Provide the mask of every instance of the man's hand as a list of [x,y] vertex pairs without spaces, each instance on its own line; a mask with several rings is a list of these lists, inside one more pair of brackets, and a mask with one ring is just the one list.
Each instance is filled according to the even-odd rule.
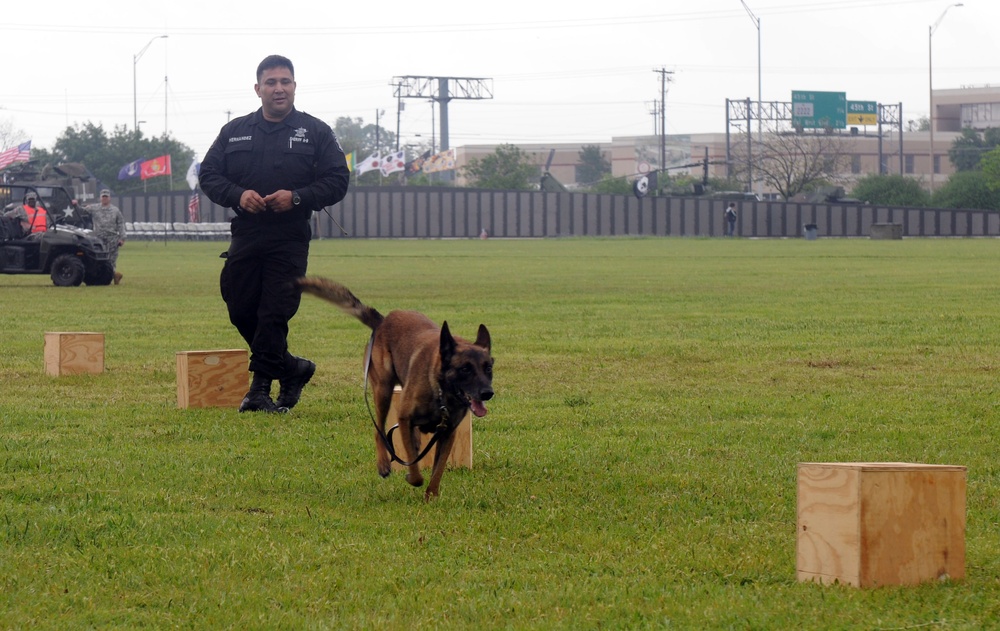
[[267,208],[275,212],[284,212],[293,209],[294,205],[292,201],[292,192],[287,190],[279,190],[263,198],[263,200],[266,204]]
[[267,202],[255,191],[247,189],[242,193],[240,200],[240,208],[249,213],[254,214],[263,212],[267,210]]

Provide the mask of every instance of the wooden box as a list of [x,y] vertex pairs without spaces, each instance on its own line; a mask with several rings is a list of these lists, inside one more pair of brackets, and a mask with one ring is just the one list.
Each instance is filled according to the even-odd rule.
[[889,585],[910,585],[941,578],[961,579],[965,576],[966,467],[961,466],[874,462],[870,463],[802,463],[798,464],[797,549],[797,578],[801,581],[838,582],[858,587]]
[[44,337],[44,361],[46,374],[53,376],[58,376],[87,373],[102,373],[104,369],[104,334],[89,332],[45,332]]
[[[470,411],[455,430],[455,440],[448,461],[448,467],[464,467],[472,470],[472,415]],[[401,388],[396,386],[393,393],[392,401],[386,422],[386,431],[397,424],[398,418],[396,409],[401,395]],[[393,433],[392,440],[396,455],[405,461],[408,457],[402,441],[402,433],[398,430]],[[420,462],[421,468],[432,468],[437,447],[435,446]],[[421,452],[434,434],[422,434]],[[393,470],[402,470],[406,468],[393,460],[392,465]]]
[[249,387],[248,356],[247,350],[215,350],[213,351],[186,351],[176,353],[178,408],[201,407],[227,407],[238,408]]

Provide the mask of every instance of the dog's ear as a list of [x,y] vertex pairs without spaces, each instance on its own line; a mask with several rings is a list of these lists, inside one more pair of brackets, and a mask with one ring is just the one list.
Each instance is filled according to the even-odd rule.
[[491,349],[491,338],[488,329],[481,323],[479,327],[475,345],[484,349],[489,353]]
[[453,336],[451,334],[446,320],[442,325],[440,337],[440,354],[442,367],[449,365],[455,353],[457,345]]

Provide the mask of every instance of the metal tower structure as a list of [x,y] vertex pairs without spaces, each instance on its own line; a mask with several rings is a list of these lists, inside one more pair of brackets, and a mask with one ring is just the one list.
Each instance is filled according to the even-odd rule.
[[[774,101],[764,102],[747,99],[726,99],[726,174],[729,178],[732,166],[731,145],[732,130],[746,134],[748,160],[752,160],[753,150],[753,142],[751,130],[752,122],[756,117],[759,124],[766,121],[771,124],[771,129],[778,129],[777,123],[787,123],[787,133],[827,134],[831,131],[813,132],[795,130],[792,126],[792,102]],[[888,156],[898,155],[900,176],[904,173],[903,146],[902,104],[878,104],[878,148],[879,174],[889,173]],[[893,130],[898,144],[898,154],[895,150],[886,157],[883,147],[883,137],[893,138]],[[858,136],[858,127],[853,126],[846,130],[836,130],[835,135],[842,136]],[[752,183],[752,173],[748,164],[748,190]]]
[[405,75],[393,77],[394,94],[395,98],[420,98],[433,100],[440,105],[440,122],[441,151],[449,149],[449,127],[448,104],[452,99],[469,100],[493,99],[492,79],[486,78],[419,76]]

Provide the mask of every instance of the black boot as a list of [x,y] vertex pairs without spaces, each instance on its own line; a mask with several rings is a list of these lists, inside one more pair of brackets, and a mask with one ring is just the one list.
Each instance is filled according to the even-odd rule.
[[272,379],[259,373],[255,373],[249,390],[242,402],[239,408],[239,412],[247,412],[260,411],[270,413],[284,413],[288,411],[286,408],[275,405],[271,398],[270,393],[272,383]]
[[279,395],[277,401],[277,406],[290,409],[298,403],[304,386],[308,383],[315,372],[317,366],[312,362],[303,358],[293,357],[293,366],[287,377],[279,381],[280,385]]

